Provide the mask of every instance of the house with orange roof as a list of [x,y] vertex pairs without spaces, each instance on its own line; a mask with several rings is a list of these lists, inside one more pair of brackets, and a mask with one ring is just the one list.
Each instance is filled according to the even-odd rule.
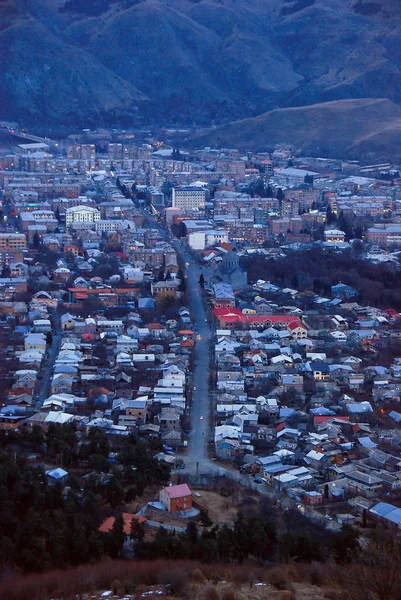
[[183,348],[193,348],[195,344],[193,340],[189,339],[186,339],[182,341],[180,345]]
[[[124,532],[127,537],[131,534],[131,523],[134,518],[139,524],[145,524],[147,520],[146,518],[142,516],[129,513],[122,513],[124,524]],[[100,526],[98,530],[103,533],[106,533],[111,531],[114,525],[115,517],[111,516],[106,519]]]
[[233,250],[234,248],[235,247],[231,244],[227,242],[222,242],[219,246],[221,249],[227,252],[229,252]]

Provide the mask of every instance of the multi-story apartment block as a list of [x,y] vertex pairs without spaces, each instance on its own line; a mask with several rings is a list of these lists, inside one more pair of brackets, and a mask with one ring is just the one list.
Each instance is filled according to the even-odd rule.
[[315,189],[295,189],[291,191],[290,197],[298,200],[301,208],[311,208],[313,204],[317,201],[318,197],[319,191]]
[[107,233],[121,231],[128,229],[134,232],[136,229],[135,222],[131,221],[119,219],[101,219],[95,222],[95,230],[98,232],[105,232]]
[[163,249],[147,248],[135,248],[135,245],[131,251],[129,243],[127,249],[128,250],[130,263],[140,262],[144,264],[145,268],[151,268],[153,269],[162,267],[164,263],[164,259],[165,253]]
[[67,154],[67,158],[71,160],[72,159],[80,159],[81,157],[81,144],[76,142],[68,142],[67,145],[66,150]]
[[95,145],[93,144],[82,144],[81,147],[81,159],[86,160],[95,160],[96,152]]
[[401,225],[380,225],[380,226],[368,229],[367,234],[367,238],[369,243],[380,246],[384,248],[395,247],[401,247]]
[[108,156],[109,160],[114,161],[122,160],[123,158],[123,145],[120,143],[110,143],[108,146]]
[[271,233],[274,235],[277,235],[281,233],[285,233],[289,232],[294,233],[300,233],[302,226],[302,221],[300,217],[294,218],[285,218],[272,220],[270,224]]
[[86,196],[79,196],[75,198],[57,198],[52,201],[52,207],[54,211],[58,210],[61,215],[65,215],[67,209],[76,206],[90,206],[94,207],[96,203],[93,199]]
[[293,218],[299,216],[299,209],[300,207],[298,199],[286,198],[281,201],[281,218]]
[[205,206],[206,197],[206,193],[205,189],[201,188],[191,187],[181,187],[173,188],[172,195],[172,206],[175,208],[180,208],[183,210],[204,210]]
[[26,238],[24,234],[16,233],[0,233],[0,248],[9,248],[12,250],[22,250],[26,248]]
[[304,183],[306,176],[310,176],[314,177],[318,175],[318,173],[302,169],[292,168],[294,167],[283,168],[279,170],[275,173],[275,177],[279,185],[287,187],[296,187]]

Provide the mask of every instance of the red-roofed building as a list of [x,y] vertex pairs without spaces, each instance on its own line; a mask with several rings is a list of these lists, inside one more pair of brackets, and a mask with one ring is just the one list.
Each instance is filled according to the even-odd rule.
[[283,315],[244,315],[239,308],[223,307],[213,309],[212,312],[222,328],[229,327],[236,329],[246,328],[251,329],[274,327],[281,329],[288,329],[290,325],[294,327],[299,327],[304,329],[305,333],[302,337],[306,337],[306,330],[298,317]]
[[159,496],[160,502],[164,504],[169,512],[174,513],[191,510],[192,506],[192,492],[187,484],[182,484],[163,488],[160,492]]
[[349,422],[349,416],[336,416],[332,415],[334,416],[315,416],[314,419],[314,424],[317,425],[322,424],[328,421],[332,421],[335,419],[340,421]]
[[294,321],[289,324],[287,328],[294,340],[305,339],[307,336],[307,330],[304,326],[300,324],[299,319],[296,323]]
[[394,309],[388,308],[390,309],[382,309],[381,312],[385,314],[389,317],[391,318],[398,319],[401,317],[401,314],[397,311]]
[[234,247],[233,245],[227,242],[221,242],[223,243],[219,244],[219,247],[228,252],[232,251]]

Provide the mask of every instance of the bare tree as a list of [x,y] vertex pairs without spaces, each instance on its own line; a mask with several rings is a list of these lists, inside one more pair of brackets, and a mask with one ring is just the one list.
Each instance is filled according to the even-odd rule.
[[370,541],[367,548],[362,552],[357,563],[350,567],[345,583],[344,596],[349,600],[401,600],[401,572],[400,568],[401,550],[401,542],[397,539],[393,539],[381,538]]

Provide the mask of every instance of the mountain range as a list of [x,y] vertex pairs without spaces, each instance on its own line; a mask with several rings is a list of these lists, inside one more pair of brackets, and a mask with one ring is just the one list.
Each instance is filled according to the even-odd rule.
[[401,5],[391,0],[230,0],[127,0],[0,0],[0,119],[16,120],[23,125],[111,126],[160,125],[201,126],[220,125],[284,108],[300,107],[347,99],[385,98],[395,104],[401,103]]

